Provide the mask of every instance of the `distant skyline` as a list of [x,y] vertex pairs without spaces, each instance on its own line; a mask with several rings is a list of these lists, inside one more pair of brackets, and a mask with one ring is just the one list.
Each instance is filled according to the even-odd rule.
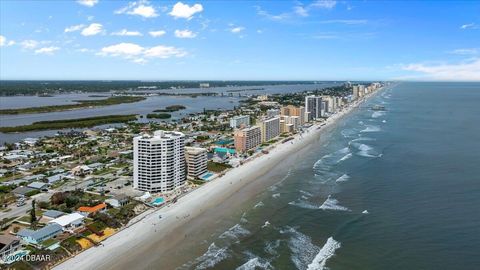
[[113,1],[91,0],[65,1],[2,1],[0,3],[0,80],[27,80],[383,80],[480,81],[480,2],[472,1],[457,2],[437,1],[315,1],[221,1]]

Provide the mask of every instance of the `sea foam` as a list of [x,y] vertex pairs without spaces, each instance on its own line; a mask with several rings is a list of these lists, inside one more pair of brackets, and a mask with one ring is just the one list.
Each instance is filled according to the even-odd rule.
[[350,176],[346,174],[344,174],[335,180],[337,181],[335,182],[345,182],[349,180],[350,178]]
[[335,240],[331,237],[329,237],[324,245],[320,250],[313,260],[308,266],[307,270],[320,270],[325,269],[325,266],[328,259],[335,255],[335,251],[341,247],[341,243]]
[[190,269],[192,265],[196,265],[195,269],[201,270],[204,269],[210,268],[216,265],[216,264],[229,257],[228,249],[227,247],[221,248],[217,247],[213,242],[209,247],[207,251],[201,256],[195,259],[193,262],[183,265],[182,268],[186,268]]
[[340,205],[339,204],[338,200],[330,196],[329,195],[325,202],[318,208],[324,210],[345,211],[350,211],[348,208]]
[[236,224],[220,235],[219,238],[224,239],[229,239],[233,240],[238,241],[239,238],[250,234],[250,231],[246,229],[239,224]]

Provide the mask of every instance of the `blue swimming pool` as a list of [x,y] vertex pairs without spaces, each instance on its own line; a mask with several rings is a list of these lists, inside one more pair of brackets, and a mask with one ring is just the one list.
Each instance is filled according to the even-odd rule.
[[155,198],[151,203],[152,205],[157,206],[158,206],[164,203],[164,198],[162,197],[157,197],[159,198]]

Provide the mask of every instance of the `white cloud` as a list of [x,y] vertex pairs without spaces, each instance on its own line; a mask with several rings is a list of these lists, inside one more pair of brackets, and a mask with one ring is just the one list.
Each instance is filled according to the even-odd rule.
[[175,32],[174,33],[177,38],[194,38],[198,35],[197,34],[189,30],[175,30]]
[[480,53],[480,49],[476,48],[465,48],[461,49],[456,49],[450,52],[453,54],[466,55],[472,55]]
[[59,47],[51,46],[49,47],[45,47],[35,50],[35,54],[46,54],[50,55],[54,53],[56,51],[60,49]]
[[474,58],[462,62],[453,64],[441,63],[434,64],[416,63],[410,64],[402,67],[403,70],[416,72],[421,74],[418,76],[413,76],[410,78],[429,80],[456,81],[480,81],[480,58]]
[[79,52],[86,53],[86,52],[90,52],[93,50],[85,48],[81,48],[76,50]]
[[77,4],[78,3],[85,6],[90,7],[92,7],[96,5],[99,1],[100,0],[77,0]]
[[183,4],[182,2],[177,2],[173,7],[170,13],[168,14],[176,18],[184,18],[190,20],[193,16],[195,14],[203,11],[203,6],[200,4],[195,4],[191,6],[187,4]]
[[177,57],[182,57],[186,56],[186,52],[181,49],[176,48],[171,46],[167,46],[159,45],[145,50],[144,55],[145,57],[152,58],[154,57],[159,58],[169,58],[174,56]]
[[78,31],[85,27],[85,25],[83,24],[79,24],[77,25],[73,25],[65,28],[64,32],[71,32]]
[[283,13],[275,15],[268,12],[264,10],[259,6],[255,6],[255,7],[257,11],[257,15],[261,16],[273,21],[280,21],[291,18],[291,14],[287,13]]
[[264,17],[270,20],[277,21],[281,21],[294,18],[301,17],[308,17],[310,11],[317,9],[332,9],[336,6],[337,2],[332,0],[317,0],[310,4],[306,5],[298,4],[292,8],[293,10],[275,15],[268,12],[257,6],[254,7],[257,9],[257,15]]
[[309,6],[317,8],[330,9],[334,8],[336,6],[337,2],[333,0],[319,0],[314,2]]
[[174,57],[183,57],[187,55],[187,52],[182,49],[170,46],[159,45],[152,47],[143,47],[137,44],[131,43],[120,43],[118,44],[109,46],[102,48],[98,55],[104,56],[121,57],[132,61],[135,63],[144,64],[150,59],[159,58],[164,59]]
[[245,27],[239,26],[235,27],[233,27],[229,29],[230,32],[236,34],[237,34],[245,30]]
[[157,30],[159,31],[150,31],[149,34],[150,35],[153,37],[160,37],[166,34],[166,31],[162,30]]
[[17,43],[13,40],[9,40],[11,41],[8,41],[7,46],[11,46]]
[[142,54],[144,50],[144,48],[139,45],[131,43],[120,43],[118,44],[109,46],[102,48],[100,53],[101,55],[118,56],[133,56]]
[[114,32],[110,35],[125,36],[143,36],[143,34],[138,31],[129,31],[126,29],[122,29],[122,30],[115,32]]
[[6,44],[6,40],[5,36],[0,35],[0,46],[5,46]]
[[115,14],[124,14],[140,16],[146,18],[151,18],[159,16],[154,6],[150,5],[150,3],[146,0],[141,0],[137,2],[131,2],[126,6],[116,11],[115,10]]
[[39,44],[39,42],[35,40],[25,40],[20,43],[20,46],[25,49],[32,49],[36,48]]
[[97,23],[93,23],[83,29],[81,33],[82,35],[87,36],[93,36],[98,34],[102,32],[103,32],[103,28],[102,24]]
[[469,29],[477,29],[480,27],[474,23],[468,23],[470,24],[465,24],[460,27],[460,29],[464,30]]
[[294,8],[294,12],[298,15],[302,17],[306,17],[310,14],[308,14],[308,10],[302,6],[295,6]]

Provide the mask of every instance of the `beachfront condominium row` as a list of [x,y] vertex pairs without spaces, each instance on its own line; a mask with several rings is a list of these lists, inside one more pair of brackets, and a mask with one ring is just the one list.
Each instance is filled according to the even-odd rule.
[[134,151],[134,163],[133,184],[134,188],[142,191],[167,193],[174,190],[184,185],[186,181],[186,171],[192,177],[197,177],[206,172],[207,161],[206,152],[200,149],[185,148],[185,135],[179,132],[155,131],[153,136],[147,135],[138,136],[133,139]]
[[250,116],[246,115],[242,115],[238,116],[235,116],[230,119],[230,127],[235,129],[236,128],[241,128],[250,126]]
[[330,114],[336,112],[339,108],[343,107],[346,102],[345,98],[333,96],[317,96],[311,95],[305,97],[305,118],[307,122],[310,121],[319,119],[323,117],[327,117]]
[[256,126],[242,128],[234,131],[234,137],[235,147],[238,152],[243,152],[254,149],[263,142],[268,142],[276,138],[282,133],[289,133],[298,130],[305,122],[305,107],[289,105],[280,108],[280,109],[268,109],[264,118],[258,120]]
[[381,87],[381,83],[375,82],[367,86],[363,85],[356,85],[352,86],[352,100],[355,100],[364,96],[365,95],[374,91]]

